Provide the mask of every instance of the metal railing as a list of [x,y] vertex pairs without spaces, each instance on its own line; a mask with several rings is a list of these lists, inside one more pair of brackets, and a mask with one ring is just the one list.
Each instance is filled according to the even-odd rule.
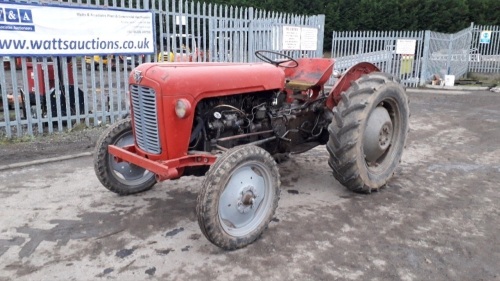
[[[336,59],[335,69],[342,72],[357,63],[365,61],[375,64],[383,71],[398,77],[405,86],[412,87],[420,86],[430,82],[433,77],[438,76],[442,79],[446,75],[454,75],[457,79],[463,77],[469,72],[494,73],[500,73],[500,26],[476,26],[472,23],[470,27],[453,34],[448,34],[429,31],[359,31],[333,32],[332,51],[332,58]],[[397,53],[395,48],[399,40],[415,40],[415,51],[409,54]],[[489,32],[489,40],[479,40],[484,31]]]
[[[89,127],[113,122],[129,112],[128,96],[128,78],[131,70],[137,65],[144,62],[165,62],[178,61],[201,62],[255,62],[254,52],[261,49],[281,51],[295,57],[322,57],[325,15],[307,16],[263,11],[250,8],[234,7],[179,0],[144,0],[128,1],[120,0],[106,1],[113,4],[105,7],[95,5],[93,0],[60,0],[48,2],[44,0],[44,4],[104,8],[113,7],[128,10],[144,9],[153,11],[155,15],[156,35],[156,53],[152,55],[139,54],[123,57],[116,54],[76,57],[1,57],[6,68],[0,67],[0,110],[0,137],[7,137],[60,132],[71,129],[79,124]],[[294,26],[317,29],[317,42],[313,42],[316,48],[301,51],[284,49],[280,42],[283,38],[284,26]],[[38,0],[16,0],[15,2],[38,4]]]
[[[470,51],[469,68],[469,72],[486,73],[500,73],[500,26],[489,26],[480,25],[476,26],[472,26],[472,43]],[[481,35],[486,31],[490,34],[490,40],[481,40]]]
[[[60,132],[71,129],[79,124],[89,127],[114,122],[129,111],[128,96],[128,78],[131,70],[137,65],[144,62],[186,61],[201,62],[255,62],[254,51],[262,49],[278,51],[294,57],[323,57],[325,15],[305,16],[256,10],[252,8],[234,7],[179,0],[138,0],[134,1],[112,0],[110,6],[128,10],[146,9],[154,12],[156,29],[156,53],[152,55],[119,56],[115,54],[79,57],[1,57],[5,68],[0,68],[0,130],[0,137],[7,137]],[[455,34],[446,34],[428,31],[377,31],[333,32],[331,55],[335,60],[335,70],[343,72],[358,62],[366,61],[374,63],[383,71],[393,74],[406,86],[415,87],[429,82],[436,73],[440,76],[452,74],[459,78],[468,72],[500,73],[500,26],[472,26]],[[308,46],[316,46],[305,50],[290,49],[283,46],[284,28],[288,26],[317,30],[316,42],[308,42]],[[58,0],[49,3],[57,5],[73,5],[79,7],[97,7],[94,0]],[[414,51],[402,52],[397,50],[397,44],[403,41],[414,41]],[[480,36],[487,30],[491,37],[488,43],[481,43]],[[13,2],[39,3],[38,0],[17,0]],[[331,78],[330,84],[336,82]]]
[[[361,62],[370,62],[376,65],[381,71],[390,73],[399,78],[404,85],[410,87],[414,87],[418,86],[420,69],[422,64],[423,38],[423,32],[401,31],[357,31],[353,32],[347,31],[345,32],[333,32],[333,38],[331,55],[335,60],[334,70],[342,72],[354,65]],[[395,52],[399,40],[415,40],[415,48],[406,54]]]

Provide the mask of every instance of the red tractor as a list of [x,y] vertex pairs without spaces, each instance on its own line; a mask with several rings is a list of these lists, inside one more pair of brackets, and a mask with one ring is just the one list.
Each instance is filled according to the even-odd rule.
[[326,92],[323,85],[331,78],[334,59],[306,58],[296,59],[273,51],[256,51],[256,57],[268,63],[145,63],[134,69],[130,76],[131,118],[120,120],[105,131],[98,142],[94,158],[97,177],[106,188],[120,195],[129,195],[151,189],[157,182],[189,175],[205,176],[198,198],[196,208],[199,226],[208,240],[219,247],[230,250],[243,247],[255,241],[267,227],[276,210],[280,193],[280,174],[274,156],[304,152],[318,145],[326,145],[334,177],[349,190],[365,193],[377,190],[386,185],[400,161],[408,132],[409,107],[405,90],[392,75],[382,73],[372,64],[360,63],[341,75],[331,91]]

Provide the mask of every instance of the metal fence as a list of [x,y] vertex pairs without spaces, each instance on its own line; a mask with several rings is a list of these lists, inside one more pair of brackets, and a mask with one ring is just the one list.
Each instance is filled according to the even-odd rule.
[[[82,124],[88,127],[113,122],[129,111],[127,94],[129,73],[133,67],[144,62],[170,61],[221,62],[255,62],[254,51],[262,49],[279,51],[294,57],[321,57],[323,53],[324,15],[305,16],[264,11],[246,8],[178,0],[109,0],[110,6],[97,6],[94,0],[55,0],[44,4],[103,8],[112,7],[130,10],[144,9],[154,11],[156,28],[156,53],[152,55],[119,56],[115,54],[78,57],[0,57],[7,68],[0,68],[0,110],[0,137],[7,137],[59,132],[72,129],[75,125]],[[472,26],[455,34],[445,34],[428,31],[377,31],[333,32],[331,55],[335,60],[335,70],[342,71],[359,62],[366,61],[374,63],[382,70],[398,77],[405,86],[416,87],[429,81],[435,73],[439,75],[453,74],[458,78],[470,72],[500,73],[500,26]],[[299,51],[284,49],[282,43],[286,26],[318,29],[316,42],[310,42],[316,48]],[[398,49],[398,43],[405,42],[415,42],[405,53]],[[486,30],[490,36],[487,44],[480,39]],[[14,0],[21,3],[40,3],[40,0]]]
[[[423,38],[423,32],[403,31],[357,31],[353,32],[348,31],[344,32],[333,32],[333,38],[331,55],[335,60],[335,70],[342,72],[346,70],[350,67],[360,62],[370,62],[376,65],[382,71],[390,73],[401,79],[401,81],[405,86],[414,87],[418,86],[420,69],[422,64]],[[415,46],[411,53],[405,54],[396,52],[398,40],[415,40]]]
[[[342,72],[357,63],[364,61],[370,62],[376,65],[384,72],[388,72],[401,79],[401,83],[409,87],[415,87],[430,82],[435,75],[442,79],[446,75],[453,75],[457,78],[463,77],[469,72],[500,73],[500,26],[476,26],[472,23],[470,27],[453,34],[447,34],[429,31],[418,31],[414,32],[402,31],[375,31],[333,32],[332,51],[332,57],[336,60],[335,69]],[[397,44],[405,40],[415,40],[414,52],[407,54],[396,51]],[[489,40],[485,41],[480,38],[484,31],[488,31]]]
[[[114,54],[79,57],[0,57],[7,68],[0,67],[0,91],[1,95],[0,116],[0,137],[7,137],[59,132],[70,130],[79,124],[83,124],[88,127],[106,123],[112,123],[130,110],[127,102],[128,78],[131,69],[140,63],[156,61],[233,62],[255,62],[254,51],[261,49],[280,51],[295,57],[321,57],[323,51],[324,15],[307,16],[270,12],[252,9],[178,0],[139,0],[133,1],[111,0],[109,6],[97,6],[93,0],[51,1],[51,5],[68,5],[86,7],[114,7],[129,10],[145,9],[154,11],[156,24],[156,53],[152,55],[119,56]],[[284,50],[280,43],[285,26],[297,26],[303,28],[313,28],[318,30],[316,49],[310,49],[306,51]],[[36,0],[18,0],[12,2],[33,3],[41,3]]]
[[[470,51],[469,70],[470,72],[485,73],[500,73],[500,26],[487,26],[480,25],[476,26],[472,26],[472,43]],[[485,32],[489,32],[490,36],[489,40],[481,40],[481,35]]]
[[[283,27],[288,25],[315,28],[319,29],[315,50],[299,51],[284,51],[288,55],[295,56],[322,57],[322,51],[325,15],[305,16],[257,10],[250,8],[244,8],[222,5],[215,5],[197,2],[170,1],[166,0],[154,9],[159,19],[159,50],[172,50],[176,53],[182,52],[185,44],[192,49],[196,48],[198,52],[192,57],[193,61],[205,62],[209,61],[228,62],[251,62],[255,61],[254,51],[263,49],[267,50],[282,51],[281,39],[283,35]],[[159,55],[158,61],[168,61],[167,57]]]

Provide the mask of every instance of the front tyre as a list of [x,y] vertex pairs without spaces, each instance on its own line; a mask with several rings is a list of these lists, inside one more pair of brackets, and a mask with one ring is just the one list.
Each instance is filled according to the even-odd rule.
[[330,155],[329,164],[333,171],[334,177],[348,189],[356,192],[367,193],[382,188],[392,176],[401,159],[409,127],[409,111],[408,100],[404,88],[389,74],[375,72],[363,76],[354,82],[348,90],[342,93],[340,102],[333,110],[334,117],[328,129],[330,135],[327,147]]
[[224,153],[208,171],[203,184],[203,188],[198,197],[197,204],[197,213],[199,226],[208,240],[217,246],[227,250],[231,250],[244,247],[255,241],[267,227],[273,217],[278,204],[280,189],[280,179],[277,164],[269,153],[260,147],[250,145],[246,145],[231,149]]
[[132,130],[130,117],[119,121],[110,126],[101,136],[97,143],[94,154],[94,166],[95,172],[99,180],[107,189],[120,195],[128,195],[142,192],[151,189],[156,182],[155,175],[151,172],[133,164],[125,162],[117,162],[114,158],[108,151],[108,146],[111,145],[122,147],[135,144]]

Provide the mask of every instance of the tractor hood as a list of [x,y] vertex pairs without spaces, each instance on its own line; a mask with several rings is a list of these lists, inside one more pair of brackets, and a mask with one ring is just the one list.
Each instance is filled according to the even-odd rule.
[[219,96],[279,89],[283,89],[285,82],[285,74],[283,69],[266,63],[147,63],[139,66],[130,74],[130,84],[138,84],[146,86],[153,86],[161,96],[190,96],[194,101],[198,101],[206,97]]

